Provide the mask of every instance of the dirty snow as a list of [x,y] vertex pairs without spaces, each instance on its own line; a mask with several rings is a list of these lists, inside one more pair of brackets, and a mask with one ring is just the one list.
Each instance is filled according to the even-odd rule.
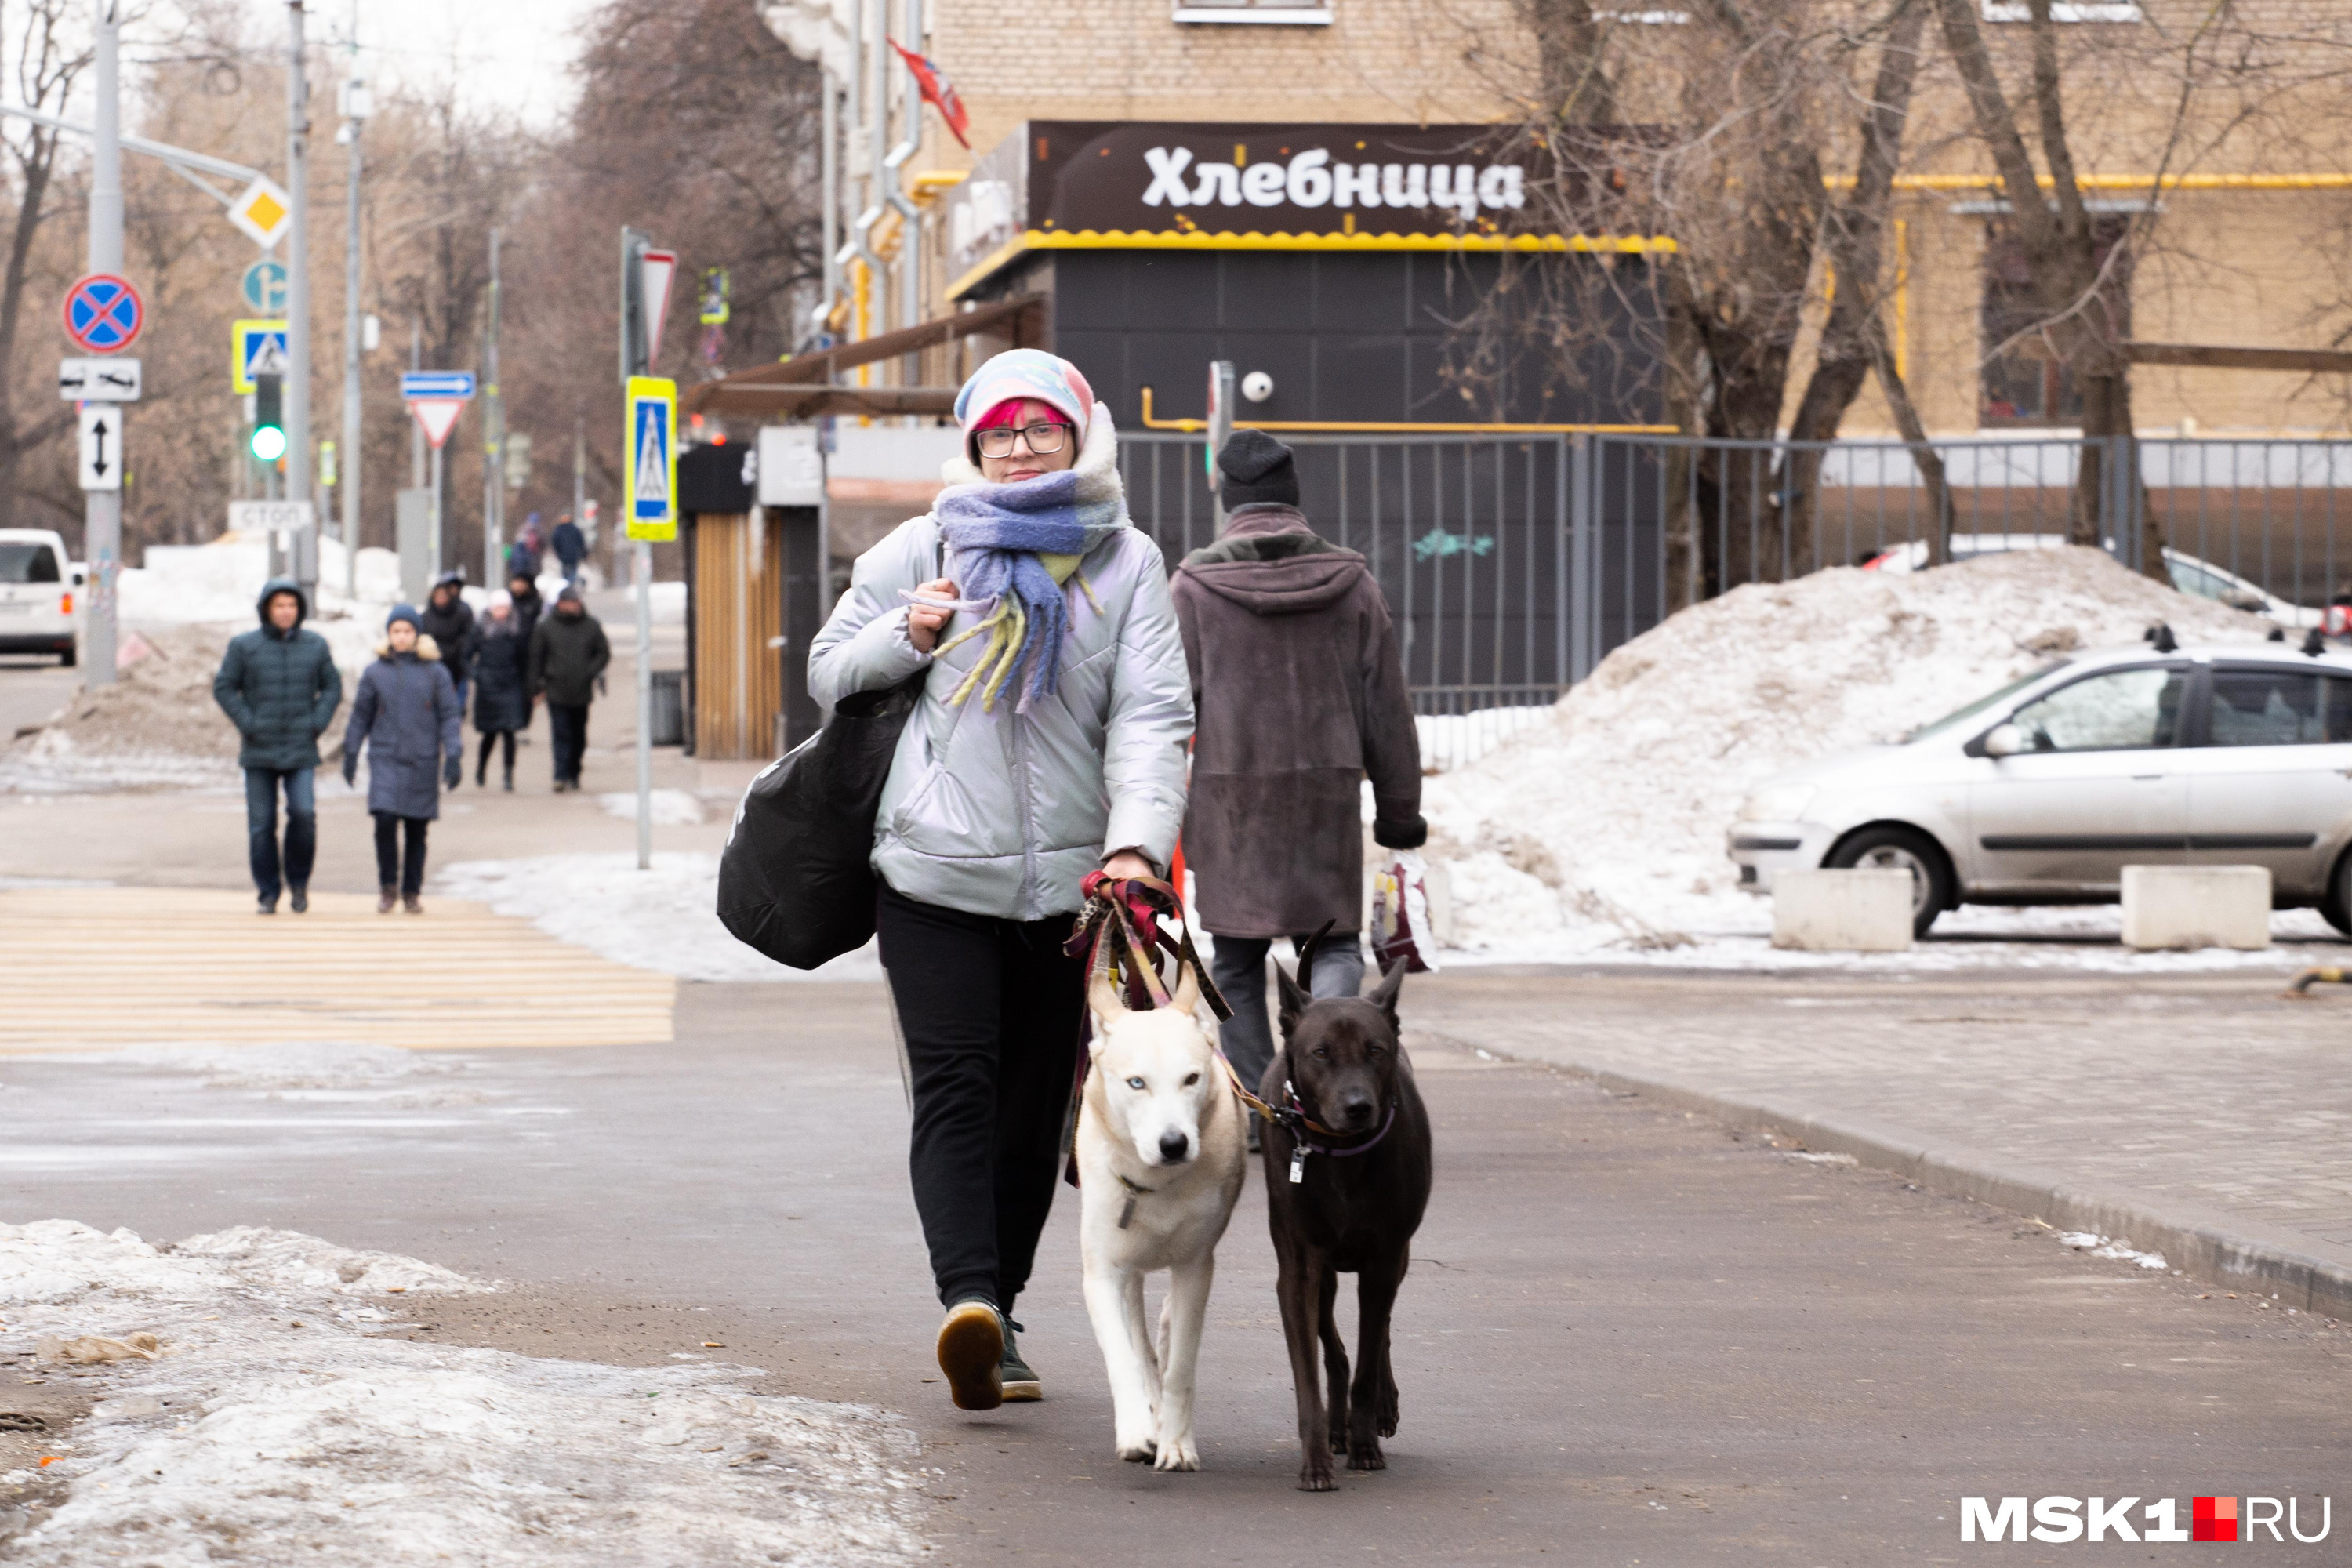
[[[2032,947],[1982,940],[1999,934],[2113,938],[2120,925],[2115,910],[1962,910],[1939,921],[1936,933],[1978,937],[1874,960],[1769,952],[1769,903],[1738,891],[1723,836],[1752,784],[1795,763],[1896,738],[2065,651],[2135,643],[2152,622],[2168,621],[2184,642],[2259,641],[2269,624],[2130,574],[2099,551],[2071,549],[1997,554],[1914,575],[1832,568],[1786,584],[1748,585],[1686,610],[1613,652],[1538,724],[1503,741],[1468,765],[1428,779],[1429,858],[1446,862],[1455,944],[1464,957],[1496,961],[1591,961],[1788,967],[1806,962],[1898,968],[1981,963],[2283,965],[2294,960],[2280,952],[2146,956],[2081,943]],[[2302,931],[2294,917],[2281,916],[2280,934]]]
[[649,870],[639,870],[634,854],[575,854],[512,860],[462,862],[442,868],[432,880],[442,894],[484,902],[499,914],[527,919],[542,931],[619,963],[698,981],[877,980],[882,975],[874,943],[811,973],[777,964],[730,936],[716,915],[718,857],[705,853],[660,852]]
[[53,1220],[0,1227],[0,1355],[58,1355],[61,1341],[153,1333],[163,1353],[87,1371],[84,1387],[104,1394],[90,1418],[50,1444],[57,1464],[0,1476],[0,1484],[63,1483],[54,1510],[11,1542],[10,1562],[57,1568],[127,1555],[154,1568],[447,1559],[474,1564],[690,1565],[749,1561],[870,1564],[917,1557],[914,1439],[892,1416],[868,1408],[748,1393],[755,1369],[710,1363],[642,1370],[440,1346],[373,1334],[405,1326],[367,1299],[480,1291],[490,1287],[417,1259],[345,1248],[298,1233],[243,1227],[157,1247],[131,1234]]
[[2070,1249],[2097,1258],[2129,1261],[2145,1269],[2160,1270],[2169,1267],[2162,1253],[2135,1250],[2126,1242],[2090,1232],[2065,1232],[2057,1234],[2056,1239]]

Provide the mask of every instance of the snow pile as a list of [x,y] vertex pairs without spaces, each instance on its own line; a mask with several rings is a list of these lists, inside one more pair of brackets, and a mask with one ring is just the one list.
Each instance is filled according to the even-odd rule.
[[[13,737],[0,752],[0,787],[32,793],[236,786],[238,733],[213,698],[212,684],[230,639],[258,624],[249,601],[234,621],[153,625],[127,634],[118,645],[118,681],[110,687],[81,689],[45,724]],[[325,638],[343,680],[343,704],[319,742],[323,760],[331,763],[341,755],[341,734],[351,698],[381,636],[381,616],[363,620],[349,616],[309,620],[304,625]]]
[[[702,802],[693,792],[673,788],[659,788],[650,791],[649,805],[652,824],[656,826],[698,825],[705,819]],[[637,812],[637,796],[634,792],[601,794],[596,799],[608,816],[635,821]]]
[[2138,642],[2152,622],[2168,621],[2183,642],[2255,641],[2268,635],[2269,623],[2135,575],[2098,551],[2073,548],[1995,554],[1912,575],[1832,568],[1785,584],[1748,585],[1688,609],[1613,652],[1538,726],[1505,741],[1471,764],[1428,779],[1423,806],[1433,828],[1429,858],[1447,861],[1456,946],[1490,958],[1554,961],[1613,950],[1671,950],[1704,937],[1769,931],[1769,905],[1739,893],[1723,838],[1746,793],[1762,778],[1803,762],[1894,740],[2065,652]]
[[[118,578],[119,615],[123,625],[136,627],[203,623],[253,623],[257,596],[269,577],[268,541],[261,537],[231,532],[202,546],[148,546],[142,568],[123,568]],[[345,567],[341,544],[329,537],[320,542],[320,590],[316,610],[320,619],[347,613],[377,621],[400,596],[397,557],[392,551],[364,546],[357,553],[356,600],[344,596]]]
[[402,1327],[362,1297],[481,1290],[481,1284],[415,1259],[346,1249],[296,1233],[242,1228],[158,1248],[132,1235],[55,1220],[0,1229],[0,1352],[58,1355],[73,1339],[154,1334],[161,1359],[133,1358],[87,1374],[113,1392],[68,1439],[48,1443],[58,1463],[0,1476],[0,1484],[63,1483],[68,1489],[47,1517],[10,1542],[10,1562],[59,1568],[120,1556],[154,1564],[444,1560],[480,1564],[688,1565],[745,1562],[897,1563],[916,1557],[911,1436],[887,1415],[860,1407],[749,1394],[735,1383],[753,1370],[711,1364],[639,1370],[368,1337],[372,1329]]
[[661,852],[648,870],[638,869],[634,854],[576,854],[513,860],[463,862],[445,868],[433,879],[443,895],[487,903],[496,913],[527,919],[542,931],[621,963],[698,981],[875,980],[882,976],[873,944],[809,973],[786,968],[735,940],[716,917],[718,857],[703,853]]

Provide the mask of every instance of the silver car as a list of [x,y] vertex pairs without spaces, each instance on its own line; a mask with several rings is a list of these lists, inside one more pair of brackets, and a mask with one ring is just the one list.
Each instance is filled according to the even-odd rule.
[[2315,906],[2338,929],[2352,933],[2352,880],[2345,851],[2352,837],[2352,655],[2296,652],[2293,644],[2252,644],[2203,648],[2131,647],[2077,656],[2038,670],[1893,744],[1817,763],[1770,777],[1751,792],[1727,837],[1746,889],[1766,894],[1777,871],[1790,868],[1901,867],[1915,878],[1915,928],[1923,934],[1944,910],[1960,905],[2116,902],[2126,864],[2259,864],[2270,869],[2278,907]]

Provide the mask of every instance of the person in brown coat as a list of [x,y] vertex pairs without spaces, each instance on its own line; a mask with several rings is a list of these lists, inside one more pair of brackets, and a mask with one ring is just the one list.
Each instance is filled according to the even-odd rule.
[[1219,454],[1220,495],[1229,515],[1221,538],[1184,559],[1171,589],[1193,689],[1197,729],[1182,847],[1198,882],[1194,916],[1215,939],[1212,973],[1235,1014],[1221,1033],[1229,1056],[1246,1083],[1263,1079],[1275,1054],[1265,1004],[1267,952],[1274,938],[1290,936],[1295,949],[1328,920],[1334,931],[1317,951],[1309,987],[1316,997],[1356,995],[1363,974],[1360,780],[1370,777],[1375,805],[1374,839],[1386,848],[1418,848],[1424,841],[1418,738],[1395,632],[1382,594],[1361,555],[1318,537],[1302,512],[1291,449],[1258,430],[1235,431]]

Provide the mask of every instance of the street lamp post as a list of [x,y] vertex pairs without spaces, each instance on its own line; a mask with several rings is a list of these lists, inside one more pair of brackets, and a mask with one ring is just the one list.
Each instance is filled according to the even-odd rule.
[[342,398],[342,447],[339,489],[340,533],[345,554],[345,596],[356,599],[356,555],[360,542],[362,492],[361,240],[362,132],[371,109],[369,89],[356,69],[357,0],[353,0],[349,48],[352,57],[352,73],[342,86],[342,137],[349,147],[345,271],[344,380]]
[[[284,495],[291,500],[311,499],[310,342],[307,174],[308,87],[304,70],[305,14],[301,0],[289,0],[288,102],[289,229],[288,236],[288,362],[284,396],[287,439]],[[294,574],[306,593],[315,600],[318,574],[317,519],[310,529],[297,531]]]
[[[119,115],[119,67],[120,16],[118,0],[99,0],[94,68],[93,162],[89,209],[88,270],[120,275],[123,261],[123,215]],[[121,546],[121,490],[86,490],[84,553],[90,579],[84,658],[86,685],[110,686],[117,680],[118,581]]]

